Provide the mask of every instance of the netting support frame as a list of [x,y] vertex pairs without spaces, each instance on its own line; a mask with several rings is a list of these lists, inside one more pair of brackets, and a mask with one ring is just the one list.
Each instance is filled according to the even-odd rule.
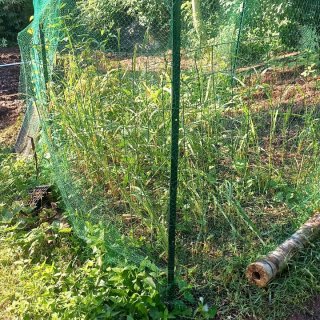
[[181,65],[181,0],[173,0],[172,3],[172,80],[172,126],[171,159],[170,191],[168,226],[168,291],[167,295],[169,307],[172,307],[175,289],[175,253],[176,231],[177,202],[178,182],[179,149],[180,112],[180,87]]

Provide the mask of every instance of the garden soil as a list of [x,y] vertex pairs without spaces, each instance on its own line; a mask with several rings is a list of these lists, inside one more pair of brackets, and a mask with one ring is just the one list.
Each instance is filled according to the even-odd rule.
[[[5,145],[12,145],[16,138],[19,128],[21,116],[21,112],[23,108],[23,103],[19,97],[18,90],[19,92],[19,80],[20,70],[19,66],[9,66],[7,67],[0,67],[0,146]],[[20,56],[19,49],[15,48],[0,48],[0,65],[15,63],[20,61]]]

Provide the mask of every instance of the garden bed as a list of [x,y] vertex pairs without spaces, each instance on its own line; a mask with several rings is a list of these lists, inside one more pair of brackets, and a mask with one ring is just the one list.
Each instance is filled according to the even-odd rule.
[[[9,145],[13,143],[16,137],[16,136],[20,122],[20,116],[22,109],[23,103],[18,94],[19,88],[19,81],[20,69],[19,65],[12,65],[14,66],[2,67],[0,69],[0,145]],[[18,49],[14,48],[10,48],[6,49],[0,49],[0,65],[16,63],[20,61],[20,53]]]

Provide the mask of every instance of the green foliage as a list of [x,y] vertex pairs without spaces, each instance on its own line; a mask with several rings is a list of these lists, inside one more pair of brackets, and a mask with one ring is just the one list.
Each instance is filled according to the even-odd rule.
[[0,150],[0,161],[1,165],[0,170],[0,178],[1,182],[0,187],[0,203],[9,203],[19,198],[25,198],[27,195],[27,189],[30,188],[36,184],[36,178],[34,166],[32,163],[27,162],[23,159],[17,159],[16,155],[10,154],[4,151]]
[[158,34],[158,40],[166,40],[169,35],[170,27],[170,9],[171,5],[170,1],[166,0],[154,0],[150,1],[138,0],[127,0],[130,7],[130,12],[137,18],[139,23],[146,28],[147,28],[156,38]]
[[[2,154],[1,159],[3,165],[0,170],[1,191],[0,218],[0,234],[1,250],[8,246],[15,257],[15,265],[24,265],[24,270],[19,275],[19,285],[12,296],[6,302],[5,313],[24,319],[42,319],[47,316],[56,319],[173,319],[180,316],[190,316],[197,315],[197,319],[212,319],[215,314],[215,308],[211,308],[201,299],[198,306],[192,295],[192,287],[183,281],[179,281],[179,295],[182,299],[175,302],[173,310],[169,312],[165,303],[166,287],[166,274],[158,268],[147,259],[142,260],[138,265],[124,261],[122,265],[114,265],[109,262],[110,251],[104,240],[106,230],[100,225],[91,225],[88,221],[86,225],[88,237],[85,242],[76,237],[65,219],[53,209],[45,209],[35,212],[30,208],[24,206],[29,188],[33,183],[29,175],[33,164],[26,161],[18,160],[13,156]],[[185,303],[194,303],[194,310]],[[12,199],[21,200],[11,203]]]
[[[245,2],[245,15],[240,54],[241,60],[245,60],[245,62],[256,61],[273,53],[282,52],[292,50],[302,50],[307,48],[315,50],[314,43],[317,46],[320,40],[319,18],[320,14],[320,5],[318,1],[314,0],[305,1],[303,0],[293,0],[285,2],[280,0],[274,0],[262,1],[250,0]],[[307,34],[314,31],[315,36],[312,38]]]
[[[294,15],[294,18],[298,21],[300,25],[308,25],[312,27],[316,28],[317,32],[319,32],[319,28],[320,17],[319,19],[320,13],[320,5],[318,1],[316,0],[302,1],[304,0],[291,0],[292,4],[291,11]],[[320,35],[319,33],[318,33],[319,37]]]
[[[313,30],[315,34],[315,37],[310,39],[310,37],[304,40],[309,44],[309,49],[314,43],[318,47],[318,51],[320,47],[320,3],[316,0],[303,1],[301,0],[292,0],[292,5],[289,11],[293,19],[300,28],[304,28],[308,27],[311,31]],[[305,37],[305,33],[303,29],[300,29],[301,37]]]
[[0,14],[0,39],[3,38],[11,43],[16,41],[18,31],[19,32],[28,24],[29,18],[32,14],[32,0],[0,0],[0,5],[1,9]]
[[[202,45],[206,45],[206,40],[210,43],[217,37],[224,24],[226,25],[229,20],[227,17],[227,12],[229,13],[226,9],[227,5],[223,2],[216,0],[214,1],[201,1],[199,4],[201,13],[201,17],[198,17],[203,21],[199,21],[201,28]],[[199,41],[200,39],[197,33],[195,24],[194,15],[192,8],[192,0],[184,1],[183,0],[182,11],[183,26],[182,37],[183,47],[191,47],[195,45],[199,45]]]
[[[277,0],[260,1],[256,0],[242,1],[238,0],[226,1],[212,0],[201,1],[201,32],[204,42],[202,46],[212,43],[234,41],[236,32],[240,25],[241,8],[243,3],[245,4],[244,22],[241,34],[241,63],[255,62],[271,53],[276,53],[294,48],[298,48],[304,35],[302,27],[309,27],[319,34],[319,4],[314,1],[306,1],[294,0],[285,2]],[[81,13],[79,23],[84,26],[84,31],[97,40],[104,42],[108,50],[118,50],[119,37],[122,51],[131,51],[137,43],[142,47],[147,37],[151,37],[150,41],[154,50],[167,45],[169,39],[170,23],[170,4],[166,0],[154,1],[131,0],[107,2],[99,0],[81,1],[76,2]],[[194,23],[191,0],[184,0],[182,4],[183,30],[182,34],[183,46],[187,48],[199,44],[199,40]]]
[[[159,269],[146,259],[138,265],[134,265],[127,262],[122,266],[112,266],[108,264],[108,252],[104,242],[100,241],[100,234],[106,232],[97,226],[88,226],[92,235],[87,241],[87,245],[92,251],[87,250],[85,244],[81,248],[81,241],[72,234],[71,229],[57,219],[51,224],[39,221],[39,225],[35,227],[35,220],[31,213],[22,208],[16,208],[10,211],[3,208],[0,214],[0,237],[15,250],[19,259],[16,263],[22,263],[31,266],[23,273],[21,280],[24,286],[17,289],[10,305],[6,310],[25,319],[41,319],[45,316],[50,316],[57,319],[173,319],[179,316],[188,316],[197,315],[197,319],[211,319],[215,314],[215,308],[210,309],[201,299],[194,312],[182,300],[174,302],[174,309],[169,313],[165,303],[165,273],[161,273]],[[182,299],[186,298],[188,302],[195,301],[191,293],[192,288],[180,280],[179,285]]]
[[94,0],[86,1],[81,0],[77,2],[80,13],[80,17],[79,22],[90,36],[105,42],[106,49],[118,50],[118,42],[120,39],[120,50],[126,51],[131,50],[137,44],[142,44],[147,34],[153,38],[152,42],[156,42],[155,46],[163,45],[166,46],[169,36],[170,24],[169,20],[170,16],[169,9],[166,1],[159,1],[155,0],[149,1],[138,0],[114,1]]
[[259,1],[254,0],[246,2],[244,17],[244,25],[241,37],[241,44],[239,56],[243,64],[259,61],[269,55],[275,54],[286,49],[282,38],[286,39],[286,44],[289,44],[291,38],[292,39],[297,39],[297,34],[292,35],[290,39],[287,39],[288,35],[288,30],[292,30],[292,32],[297,33],[297,29],[292,25],[290,16],[288,14],[288,10],[290,3],[279,0]]

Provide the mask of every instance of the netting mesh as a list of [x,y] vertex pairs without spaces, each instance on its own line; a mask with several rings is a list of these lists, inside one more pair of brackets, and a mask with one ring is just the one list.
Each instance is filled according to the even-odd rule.
[[[223,298],[230,296],[230,289],[239,290],[243,272],[258,247],[263,254],[282,240],[278,234],[289,235],[300,222],[318,206],[318,193],[315,188],[318,184],[318,145],[316,137],[319,133],[318,121],[319,91],[319,4],[315,1],[306,2],[260,1],[221,2],[216,11],[222,10],[222,21],[216,20],[219,28],[212,28],[210,9],[213,1],[201,1],[198,20],[203,33],[194,31],[195,37],[187,36],[191,27],[184,27],[185,38],[193,39],[196,43],[185,45],[182,58],[181,96],[182,118],[180,153],[180,167],[178,207],[177,270],[194,284],[200,295],[220,305]],[[242,294],[250,294],[242,283]],[[226,298],[230,308],[238,307]],[[288,220],[293,224],[289,227]]]
[[[279,230],[264,220],[266,212],[281,225],[272,208],[298,223],[318,205],[317,194],[318,136],[319,75],[318,71],[320,31],[319,15],[320,6],[317,1],[265,1],[251,0],[241,1],[187,0],[182,2],[181,89],[181,118],[179,148],[179,188],[177,204],[177,273],[194,284],[201,295],[208,294],[211,300],[213,290],[225,291],[220,284],[222,278],[231,282],[239,275],[232,273],[237,266],[238,257],[252,251],[252,243],[262,243],[263,251],[271,247],[279,240],[271,237]],[[54,174],[74,227],[80,236],[85,237],[88,223],[103,223],[106,227],[106,240],[114,252],[125,258],[136,260],[148,255],[159,265],[165,265],[168,258],[167,221],[170,185],[172,92],[172,68],[171,1],[80,1],[34,1],[35,12],[32,24],[20,34],[19,40],[24,66],[21,79],[28,107],[26,119],[17,144],[19,150],[25,149],[29,136],[35,136],[40,124],[44,140],[50,154]],[[229,269],[219,267],[223,260],[228,261]]]

